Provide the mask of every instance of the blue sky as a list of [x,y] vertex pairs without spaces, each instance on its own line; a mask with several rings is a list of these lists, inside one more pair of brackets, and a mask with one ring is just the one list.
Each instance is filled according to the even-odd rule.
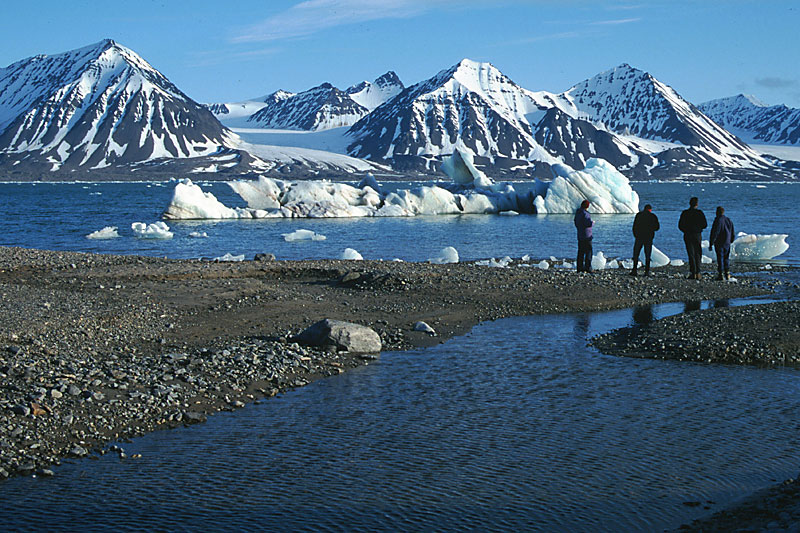
[[800,3],[795,0],[605,1],[537,0],[235,0],[229,4],[217,1],[138,0],[111,3],[77,0],[6,3],[0,22],[0,66],[34,55],[59,53],[110,38],[136,51],[191,97],[200,102],[236,101],[267,94],[280,88],[297,92],[328,81],[342,88],[394,69],[406,85],[421,81],[465,58],[491,62],[523,88],[559,92],[586,78],[625,62],[647,71],[694,103],[745,92],[769,104],[783,103],[800,108]]

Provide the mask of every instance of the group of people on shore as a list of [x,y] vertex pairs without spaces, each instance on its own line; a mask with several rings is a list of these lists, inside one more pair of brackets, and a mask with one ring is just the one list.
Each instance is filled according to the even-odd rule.
[[[699,202],[698,197],[692,197],[689,202],[689,207],[682,212],[677,227],[683,234],[688,257],[689,279],[701,280],[702,248],[702,231],[708,226],[705,214],[698,208]],[[634,237],[633,264],[630,275],[634,276],[638,275],[639,258],[643,249],[645,258],[644,275],[648,276],[650,272],[652,250],[655,233],[660,229],[658,217],[653,213],[651,204],[646,204],[642,210],[635,216],[632,229]],[[716,253],[718,270],[717,280],[731,279],[729,262],[730,250],[735,235],[732,221],[725,214],[725,209],[718,205],[709,240],[709,250],[715,249]],[[574,223],[577,230],[578,250],[576,267],[578,272],[592,272],[592,230],[594,223],[588,211],[590,204],[589,200],[584,200],[575,214]]]

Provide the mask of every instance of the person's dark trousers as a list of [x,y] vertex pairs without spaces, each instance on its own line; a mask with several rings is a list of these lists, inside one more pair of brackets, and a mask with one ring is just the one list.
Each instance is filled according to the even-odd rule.
[[592,244],[592,238],[587,239],[578,239],[578,251],[576,268],[578,272],[591,272]]
[[644,248],[645,262],[645,272],[649,274],[651,260],[653,240],[646,240],[635,239],[633,255],[633,272],[637,271],[639,256],[641,252],[642,248]]
[[702,255],[701,238],[701,234],[684,234],[684,240],[687,252],[690,272],[692,274],[700,274],[700,268]]
[[729,262],[730,246],[721,246],[715,245],[716,254],[719,274],[729,271]]

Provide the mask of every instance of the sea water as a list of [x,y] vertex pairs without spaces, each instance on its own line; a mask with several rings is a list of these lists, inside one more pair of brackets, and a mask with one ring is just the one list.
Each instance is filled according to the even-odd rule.
[[800,458],[800,370],[620,358],[603,355],[586,345],[587,338],[610,329],[684,310],[680,303],[651,308],[600,313],[514,318],[481,324],[467,334],[430,349],[382,354],[377,362],[230,413],[218,413],[199,426],[153,433],[123,445],[130,460],[111,454],[92,460],[67,460],[52,478],[16,478],[0,485],[3,527],[15,530],[165,530],[366,531],[429,530],[663,531],[717,510],[754,491],[796,475]]
[[[529,256],[538,260],[552,257],[572,259],[576,252],[575,233],[571,215],[447,215],[398,218],[288,219],[169,222],[174,238],[166,240],[136,238],[130,224],[137,222],[157,222],[172,197],[174,183],[72,183],[0,184],[0,245],[119,254],[135,254],[181,258],[221,257],[227,253],[248,258],[259,252],[274,253],[278,259],[339,258],[346,247],[355,249],[366,259],[424,261],[437,256],[445,246],[456,247],[462,260]],[[723,205],[738,231],[754,234],[788,233],[789,250],[775,261],[800,265],[800,246],[796,243],[800,221],[796,204],[800,194],[800,184],[706,183],[633,183],[642,204],[651,203],[663,228],[656,234],[655,245],[670,257],[685,259],[684,245],[676,223],[690,196],[698,196],[710,226],[717,205]],[[594,252],[603,251],[606,256],[625,258],[631,256],[633,215],[595,215]],[[201,182],[202,187],[230,207],[246,205],[224,182]],[[326,240],[287,242],[283,236],[304,228],[325,236]],[[86,235],[108,226],[117,226],[120,238],[105,240],[86,239]],[[407,188],[414,184],[396,182],[386,187]],[[516,183],[518,191],[531,185]]]

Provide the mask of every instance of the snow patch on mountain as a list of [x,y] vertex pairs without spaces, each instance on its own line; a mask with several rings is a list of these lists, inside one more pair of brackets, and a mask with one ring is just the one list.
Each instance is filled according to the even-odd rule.
[[800,109],[780,105],[768,106],[751,96],[741,94],[736,96],[709,101],[699,105],[700,109],[716,122],[748,141],[766,144],[778,144],[800,146]]

